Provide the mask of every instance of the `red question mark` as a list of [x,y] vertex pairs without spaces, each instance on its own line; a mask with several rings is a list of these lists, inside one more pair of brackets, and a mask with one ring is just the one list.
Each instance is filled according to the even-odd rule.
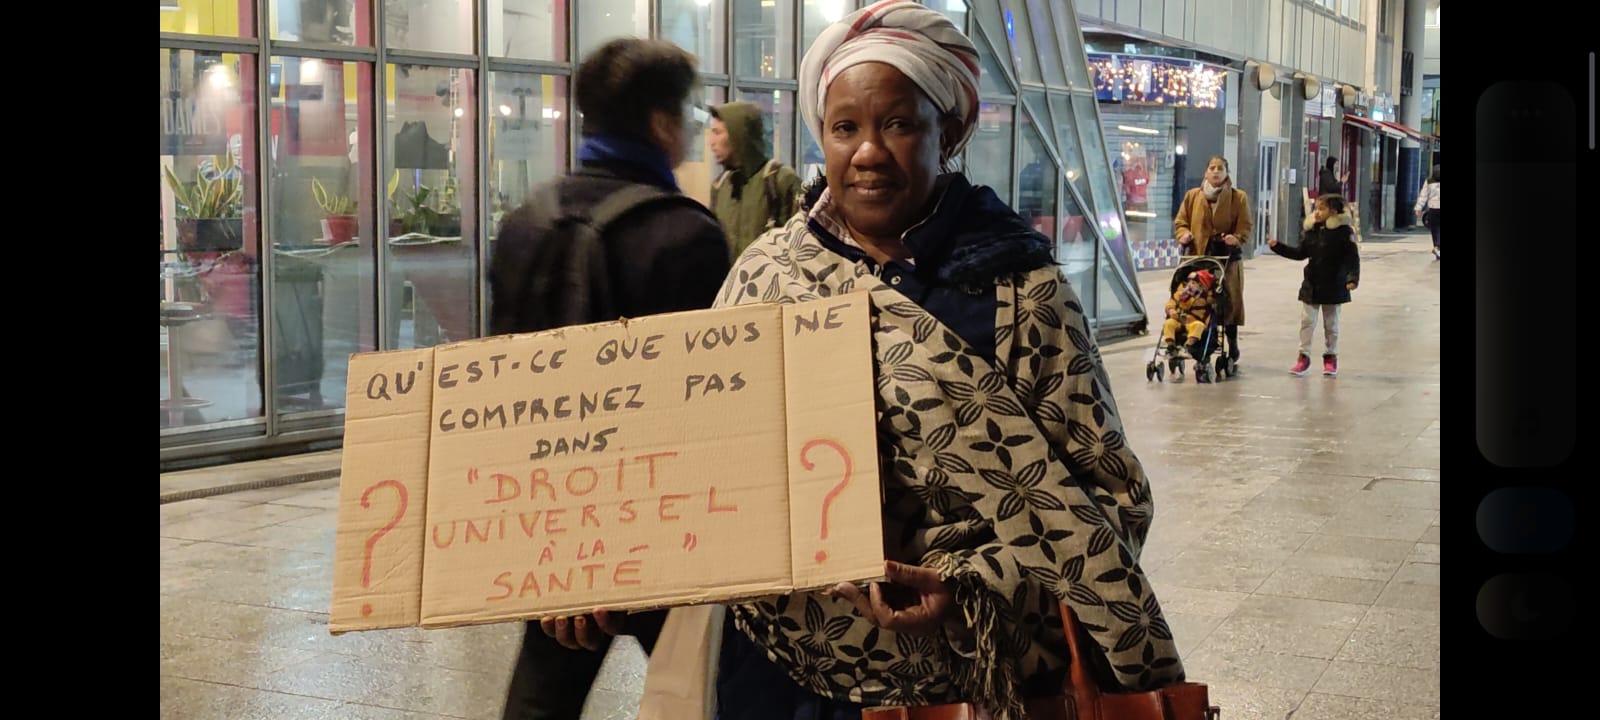
[[[380,487],[391,487],[398,493],[400,502],[392,519],[385,525],[370,535],[365,544],[362,574],[362,588],[370,588],[371,561],[374,547],[379,540],[397,525],[402,518],[408,506],[408,494],[404,485],[395,480],[385,480],[369,486],[362,494],[361,501],[362,508],[370,508],[370,495]],[[373,610],[371,604],[363,603],[361,613],[363,617],[370,616]]]
[[[839,454],[844,463],[844,471],[842,480],[826,494],[823,500],[820,539],[826,540],[828,536],[828,513],[832,503],[839,493],[844,489],[851,479],[853,466],[850,454],[839,442],[828,439],[816,439],[808,442],[803,446],[800,455],[801,463],[806,470],[812,470],[816,466],[808,458],[809,451],[820,444],[829,447]],[[818,563],[822,563],[827,560],[826,550],[819,550],[815,556]]]

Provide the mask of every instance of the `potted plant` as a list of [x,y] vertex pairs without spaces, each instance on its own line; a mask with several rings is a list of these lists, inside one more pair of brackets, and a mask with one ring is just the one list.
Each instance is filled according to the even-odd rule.
[[427,186],[419,186],[414,193],[405,195],[406,207],[398,217],[401,232],[413,232],[420,235],[432,235],[432,237],[459,237],[461,233],[461,211],[450,202],[450,187],[445,186],[446,194],[444,199],[435,202],[434,188]]
[[350,197],[328,191],[318,179],[312,178],[312,190],[314,198],[325,214],[322,224],[324,239],[331,244],[338,244],[352,241],[357,231],[358,225],[357,210],[358,204]]
[[197,168],[194,182],[182,182],[170,168],[164,168],[165,179],[175,198],[179,250],[188,251],[233,251],[242,247],[242,176],[227,150],[213,158],[203,159]]

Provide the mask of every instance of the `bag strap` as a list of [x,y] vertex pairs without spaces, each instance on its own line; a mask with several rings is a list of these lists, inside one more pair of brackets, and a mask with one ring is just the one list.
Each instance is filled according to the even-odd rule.
[[779,226],[787,219],[786,208],[782,207],[780,201],[781,200],[777,185],[777,177],[783,165],[774,159],[769,161],[765,167],[764,178],[764,187],[769,216],[768,229]]

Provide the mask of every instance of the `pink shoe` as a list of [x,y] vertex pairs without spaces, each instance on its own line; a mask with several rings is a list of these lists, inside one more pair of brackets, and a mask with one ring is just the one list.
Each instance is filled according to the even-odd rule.
[[1338,373],[1337,362],[1336,356],[1332,355],[1323,355],[1323,375],[1327,377],[1336,377]]
[[1301,354],[1297,356],[1297,362],[1290,371],[1291,374],[1303,377],[1307,372],[1311,363],[1310,359],[1307,355]]

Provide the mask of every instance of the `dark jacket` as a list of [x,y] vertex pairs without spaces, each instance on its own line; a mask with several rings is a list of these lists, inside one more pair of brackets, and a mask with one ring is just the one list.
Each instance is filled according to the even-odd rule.
[[[587,323],[710,307],[732,263],[722,228],[708,212],[681,204],[659,203],[639,208],[614,222],[602,236],[609,273],[610,317],[589,317]],[[538,262],[543,223],[528,203],[506,217],[493,244],[489,270],[491,313],[490,334],[542,331],[555,324],[542,318],[562,316],[548,307],[532,308],[526,305],[551,297],[549,288],[526,288],[532,264]],[[630,184],[660,184],[649,172],[621,163],[586,163],[569,176],[553,181],[560,185],[563,206],[591,208],[617,188]],[[580,286],[569,292],[589,292]]]
[[1343,195],[1342,184],[1335,172],[1331,169],[1325,167],[1320,171],[1319,178],[1318,189],[1319,195]]
[[1307,217],[1305,230],[1298,248],[1279,243],[1271,245],[1272,250],[1281,256],[1294,260],[1307,260],[1298,297],[1299,302],[1318,305],[1349,303],[1352,295],[1346,284],[1359,284],[1359,255],[1348,215],[1335,215],[1328,220],[1326,225],[1315,224]]
[[[807,227],[825,247],[852,261],[868,263],[878,276],[972,345],[985,359],[993,359],[996,343],[997,298],[994,289],[997,279],[1053,264],[1050,242],[985,186],[974,186],[959,172],[940,176],[935,185],[936,205],[931,215],[906,233],[905,242],[914,262],[892,260],[880,268],[862,249],[842,242],[814,219]],[[818,181],[808,191],[803,207],[808,211],[818,200],[824,183]]]
[[761,110],[755,103],[740,101],[718,106],[716,110],[726,129],[733,153],[727,169],[715,180],[712,190],[712,208],[727,233],[732,254],[736,259],[759,236],[772,228],[783,225],[797,210],[802,183],[795,171],[767,157],[766,142],[769,138]]

